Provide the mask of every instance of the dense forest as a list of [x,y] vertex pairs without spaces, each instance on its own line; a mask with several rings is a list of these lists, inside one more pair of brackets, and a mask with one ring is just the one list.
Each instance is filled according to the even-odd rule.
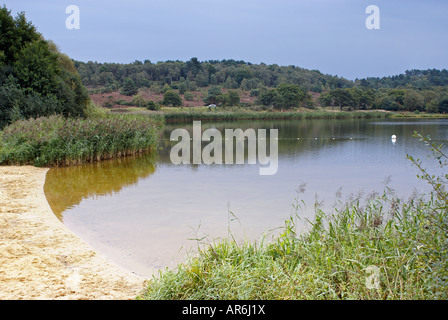
[[[293,66],[265,65],[233,60],[211,61],[199,61],[196,57],[186,61],[170,61],[153,63],[149,60],[135,62],[127,64],[87,62],[75,61],[75,66],[84,84],[92,89],[96,88],[104,93],[122,90],[123,95],[135,95],[139,88],[151,88],[152,92],[171,95],[167,105],[180,105],[178,94],[188,100],[190,92],[208,89],[208,93],[203,97],[204,106],[210,103],[221,105],[239,104],[238,96],[245,92],[256,98],[253,104],[280,109],[286,109],[294,107],[305,107],[310,108],[318,106],[352,110],[361,109],[382,109],[394,111],[403,111],[448,112],[448,70],[409,70],[400,75],[378,78],[357,79],[353,81],[336,76],[324,74],[317,70],[309,70]],[[173,99],[177,99],[175,103],[168,103]],[[230,93],[225,94],[221,89]]]

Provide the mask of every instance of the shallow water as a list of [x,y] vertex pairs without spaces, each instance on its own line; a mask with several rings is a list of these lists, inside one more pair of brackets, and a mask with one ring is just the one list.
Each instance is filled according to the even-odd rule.
[[[229,231],[238,238],[256,239],[265,232],[283,225],[283,221],[296,212],[292,205],[302,199],[306,204],[298,214],[302,217],[313,217],[315,199],[325,208],[330,209],[335,201],[348,199],[352,194],[382,193],[386,184],[405,199],[414,193],[428,191],[427,185],[416,178],[417,171],[406,158],[407,153],[423,160],[428,152],[412,134],[416,130],[424,135],[430,135],[434,141],[445,142],[448,136],[448,120],[417,120],[377,119],[351,120],[304,120],[246,121],[226,123],[202,123],[202,132],[208,128],[215,128],[224,133],[224,129],[278,129],[278,172],[273,176],[259,176],[259,164],[197,165],[173,165],[170,160],[170,150],[177,142],[169,141],[170,133],[177,128],[185,128],[192,133],[192,124],[166,125],[159,141],[160,149],[157,155],[122,159],[66,168],[52,168],[47,174],[45,192],[50,205],[57,216],[66,226],[117,263],[136,273],[148,276],[156,269],[171,266],[184,259],[186,253],[197,246],[199,238],[204,242],[229,235]],[[305,193],[297,192],[305,185]],[[392,135],[398,136],[394,143],[391,139]]]

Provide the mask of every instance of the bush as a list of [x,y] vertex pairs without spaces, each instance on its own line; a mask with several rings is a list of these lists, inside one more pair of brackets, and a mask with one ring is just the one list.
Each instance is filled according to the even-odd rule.
[[192,93],[188,92],[187,91],[184,95],[185,100],[188,101],[193,101],[194,99],[194,97]]
[[155,111],[157,111],[161,109],[160,104],[153,101],[149,101],[148,104],[147,109]]
[[132,102],[133,105],[139,107],[147,107],[148,105],[148,101],[145,100],[142,95],[138,94],[133,97]]
[[164,97],[162,103],[164,105],[168,106],[170,105],[174,107],[181,106],[182,106],[183,103],[181,97],[175,92],[171,90],[168,90],[164,95]]

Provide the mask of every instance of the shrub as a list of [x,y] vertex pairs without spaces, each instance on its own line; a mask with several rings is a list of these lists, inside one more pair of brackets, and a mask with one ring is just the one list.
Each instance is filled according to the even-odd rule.
[[147,109],[155,111],[157,111],[161,109],[160,104],[153,101],[149,101],[148,104]]
[[192,93],[188,92],[187,91],[184,95],[185,100],[188,101],[193,101],[194,99],[194,97]]

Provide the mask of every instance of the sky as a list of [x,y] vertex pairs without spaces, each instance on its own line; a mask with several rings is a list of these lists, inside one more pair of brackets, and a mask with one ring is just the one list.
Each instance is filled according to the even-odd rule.
[[[154,62],[172,60],[186,61],[196,56],[200,61],[229,59],[242,60],[247,62],[296,66],[350,79],[396,75],[412,69],[448,69],[448,0],[220,0],[183,0],[147,1],[129,0],[125,1],[103,0],[0,0],[0,5],[6,5],[14,17],[19,12],[24,11],[27,18],[46,39],[54,41],[62,52],[76,60],[125,63],[148,60]],[[79,29],[68,29],[65,24],[70,15],[65,9],[72,4],[79,8]],[[366,21],[372,13],[365,10],[370,4],[379,8],[379,29],[367,29]]]

